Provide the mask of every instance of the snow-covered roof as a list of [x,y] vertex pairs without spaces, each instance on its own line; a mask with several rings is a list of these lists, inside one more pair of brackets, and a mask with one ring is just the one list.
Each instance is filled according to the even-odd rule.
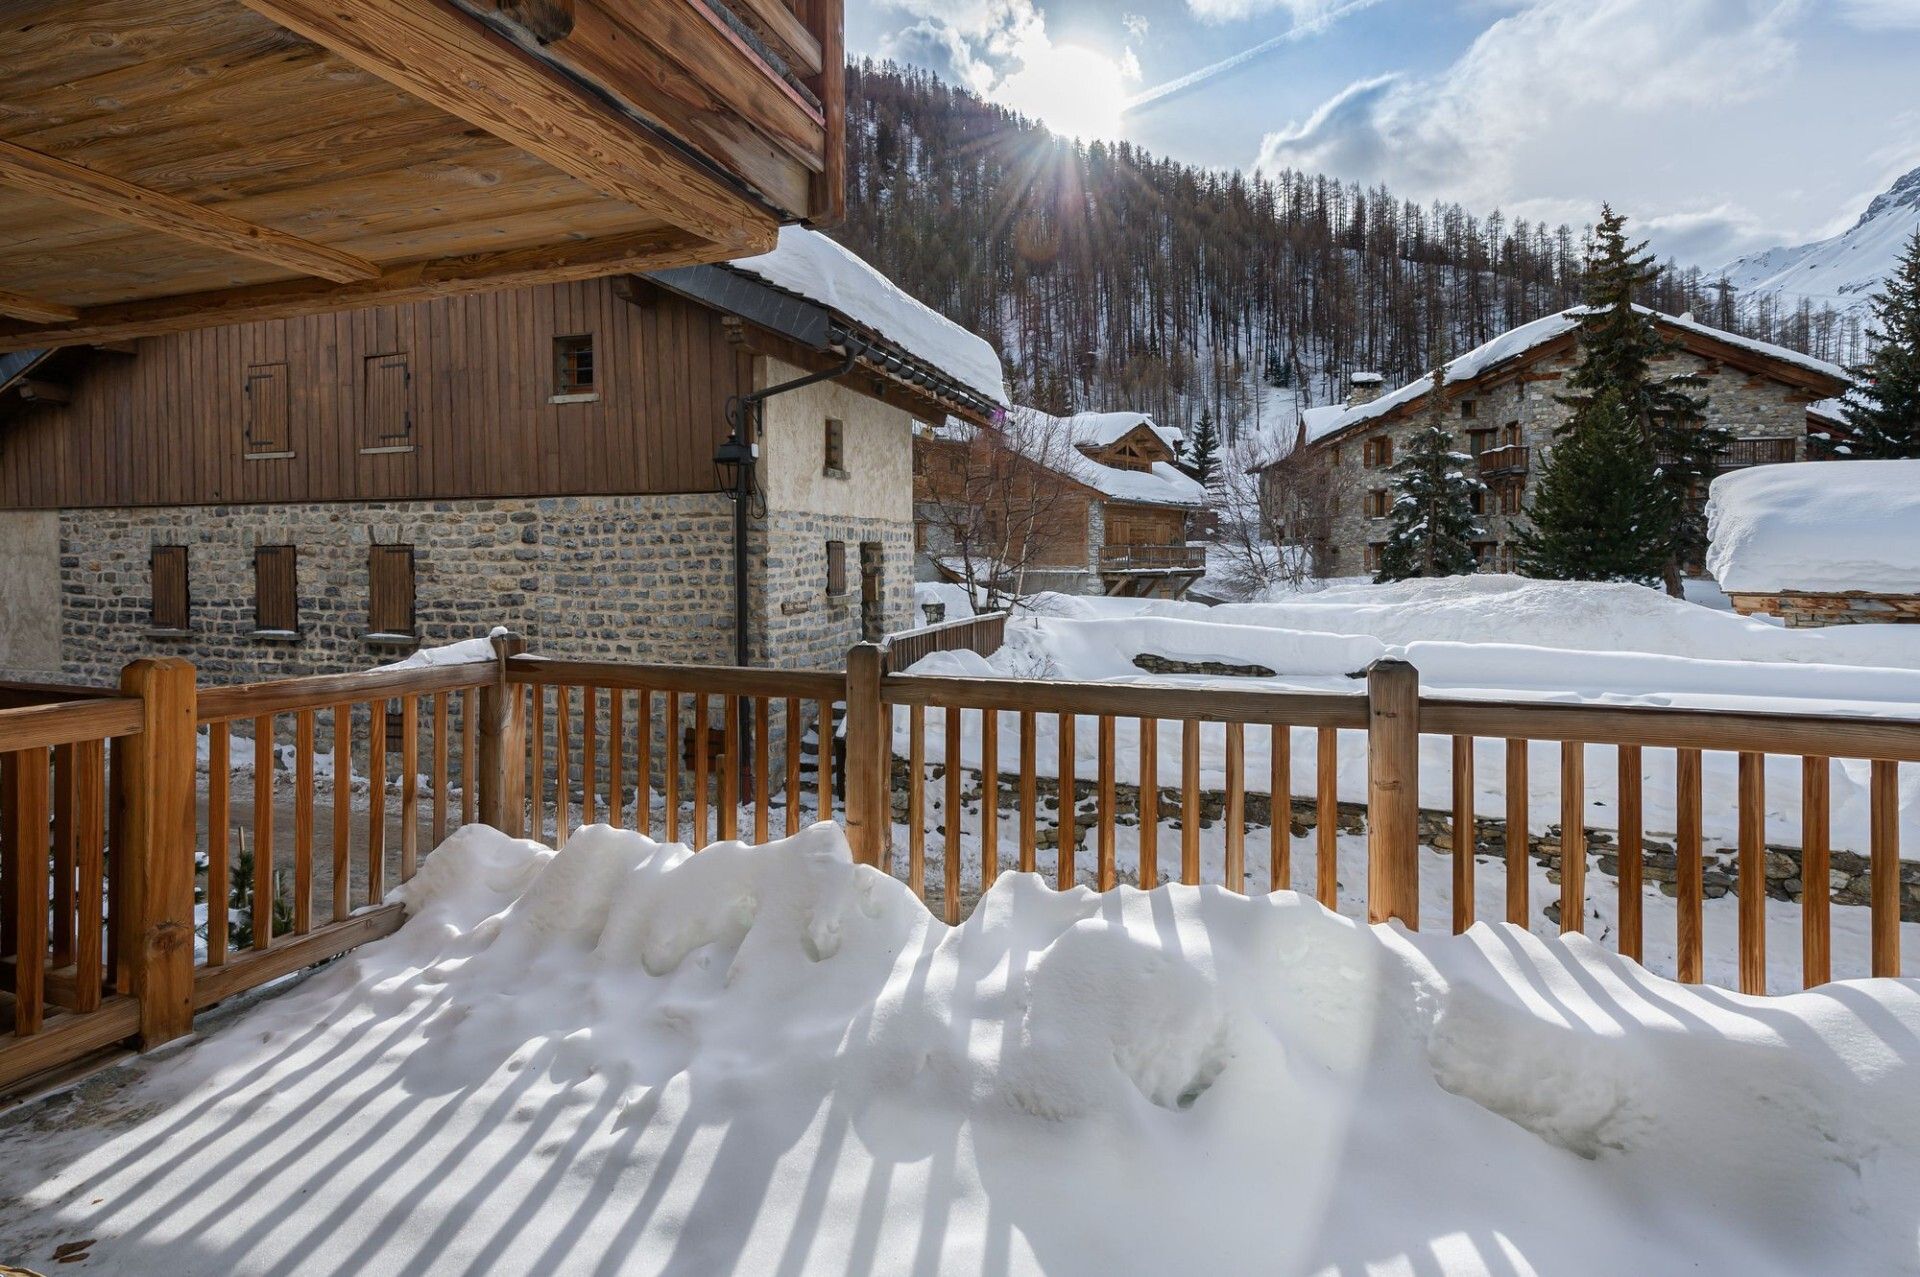
[[[1034,420],[1040,429],[1013,432],[1014,445],[1033,452],[1031,459],[1090,488],[1109,500],[1195,509],[1205,504],[1205,487],[1175,466],[1157,462],[1147,471],[1130,470],[1101,464],[1085,454],[1082,448],[1102,448],[1147,419],[1139,414],[1084,414],[1057,418],[1028,407],[1014,410]],[[1116,422],[1126,422],[1126,429],[1112,435]],[[1167,432],[1156,426],[1164,439]]]
[[994,403],[1004,406],[1008,403],[1001,360],[987,341],[922,304],[856,255],[824,235],[800,226],[782,227],[776,247],[767,254],[728,262],[732,269],[829,308],[943,372]]
[[1708,507],[1710,540],[1706,567],[1728,592],[1803,591],[1821,593],[1858,591],[1920,596],[1920,460],[1887,460],[1756,467],[1720,477],[1712,483]]
[[1176,447],[1184,434],[1176,427],[1162,427],[1146,414],[1138,412],[1086,412],[1059,419],[1073,434],[1076,441],[1085,446],[1103,447],[1112,445],[1143,424],[1154,431],[1170,449]]
[[1807,409],[1808,415],[1829,423],[1839,425],[1846,425],[1848,421],[1847,414],[1847,400],[1845,396],[1840,396],[1823,400],[1810,404]]
[[[1514,328],[1448,363],[1445,380],[1450,384],[1470,381],[1495,368],[1575,331],[1588,310],[1580,305]],[[1736,335],[1692,320],[1637,307],[1642,313],[1652,315],[1664,327],[1694,334],[1796,366],[1843,383],[1849,379],[1843,368],[1787,348]],[[1309,421],[1308,440],[1323,438],[1382,418],[1424,397],[1432,387],[1431,375],[1421,377],[1370,402],[1340,411],[1340,416],[1329,423],[1322,419],[1319,431]]]
[[1306,409],[1302,415],[1306,441],[1312,442],[1338,429],[1350,410],[1344,403]]

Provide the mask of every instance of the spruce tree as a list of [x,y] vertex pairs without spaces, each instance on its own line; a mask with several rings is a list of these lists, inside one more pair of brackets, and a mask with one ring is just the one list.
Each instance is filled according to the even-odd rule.
[[[1624,232],[1626,218],[1605,205],[1585,262],[1584,309],[1579,321],[1581,361],[1568,376],[1569,392],[1559,398],[1576,411],[1559,433],[1564,439],[1593,418],[1582,412],[1608,397],[1641,431],[1651,445],[1647,461],[1672,496],[1663,505],[1665,525],[1634,519],[1641,536],[1664,542],[1665,563],[1658,574],[1670,594],[1680,596],[1682,570],[1699,560],[1706,548],[1705,493],[1731,441],[1731,433],[1707,422],[1705,398],[1688,392],[1701,383],[1698,375],[1655,376],[1654,362],[1678,348],[1662,335],[1654,314],[1635,305],[1636,296],[1652,287],[1661,272],[1645,243],[1630,244]],[[1623,476],[1623,482],[1638,487],[1637,481]],[[1535,525],[1547,516],[1535,511]]]
[[1187,447],[1187,453],[1184,459],[1194,472],[1196,478],[1204,485],[1212,481],[1218,462],[1219,438],[1209,410],[1203,407]]
[[1859,386],[1846,403],[1847,433],[1837,450],[1852,458],[1920,458],[1920,230],[1916,230],[1893,274],[1871,300],[1873,316],[1869,334],[1873,347],[1867,362],[1851,370]]
[[1543,465],[1530,510],[1532,526],[1516,534],[1521,572],[1528,576],[1565,580],[1614,580],[1646,583],[1661,578],[1667,571],[1676,492],[1656,472],[1652,443],[1638,418],[1610,391],[1576,408],[1573,421]]
[[1380,582],[1471,574],[1478,567],[1472,543],[1481,530],[1473,509],[1474,496],[1485,487],[1468,472],[1473,459],[1455,449],[1453,436],[1447,428],[1442,392],[1445,384],[1444,365],[1434,370],[1422,428],[1412,437],[1402,459],[1395,464],[1391,526],[1376,578]]

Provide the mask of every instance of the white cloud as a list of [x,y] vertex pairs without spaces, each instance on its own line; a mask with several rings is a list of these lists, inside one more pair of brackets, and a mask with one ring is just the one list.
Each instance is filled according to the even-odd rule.
[[1310,22],[1322,17],[1338,4],[1338,0],[1187,0],[1188,10],[1203,21],[1222,22],[1246,19],[1277,11],[1289,12],[1296,22]]
[[1858,26],[1869,29],[1920,30],[1920,0],[1841,0],[1839,7],[1844,18]]

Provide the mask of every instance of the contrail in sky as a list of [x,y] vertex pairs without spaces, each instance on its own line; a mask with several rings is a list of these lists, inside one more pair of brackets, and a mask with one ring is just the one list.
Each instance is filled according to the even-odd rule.
[[1130,99],[1123,109],[1127,112],[1133,112],[1183,93],[1284,46],[1320,33],[1338,21],[1354,13],[1378,4],[1382,0],[1348,0],[1311,20],[1298,23],[1285,32],[1219,61],[1144,91]]

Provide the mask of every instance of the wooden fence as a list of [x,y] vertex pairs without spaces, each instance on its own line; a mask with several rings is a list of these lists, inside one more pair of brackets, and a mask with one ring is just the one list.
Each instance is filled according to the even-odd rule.
[[[1704,754],[1737,756],[1739,987],[1766,991],[1765,757],[1799,759],[1802,983],[1831,979],[1830,759],[1864,759],[1868,784],[1871,971],[1900,973],[1899,765],[1920,762],[1920,721],[1423,698],[1412,666],[1382,661],[1352,693],[1310,694],[1213,687],[1096,684],[896,674],[881,645],[855,647],[843,673],[568,662],[528,656],[518,638],[497,639],[495,661],[201,689],[187,663],[167,658],[129,665],[117,693],[0,710],[0,1045],[0,1088],[117,1041],[150,1047],[190,1032],[196,1011],[395,930],[402,916],[385,896],[458,819],[562,843],[581,824],[603,820],[697,847],[734,837],[763,843],[819,819],[839,819],[858,860],[899,875],[952,922],[1004,870],[1052,871],[1059,885],[1220,881],[1240,891],[1306,884],[1330,908],[1342,904],[1338,839],[1364,819],[1367,917],[1420,926],[1420,844],[1437,841],[1420,804],[1421,740],[1446,742],[1452,794],[1449,926],[1462,931],[1476,920],[1476,754],[1497,750],[1505,810],[1504,919],[1530,921],[1529,761],[1535,742],[1558,752],[1560,927],[1580,931],[1588,910],[1588,753],[1611,748],[1616,761],[1617,948],[1630,959],[1643,957],[1644,778],[1651,755],[1672,750],[1678,977],[1702,979]],[[1342,743],[1364,745],[1365,780],[1342,797]],[[1295,875],[1295,821],[1306,824],[1311,873]],[[1122,808],[1136,848],[1132,864],[1119,863]],[[940,879],[929,883],[929,835],[940,837]],[[205,788],[196,787],[196,743],[205,730]]]
[[992,656],[1004,643],[1008,614],[1003,611],[962,618],[891,636],[885,644],[887,672],[903,671],[927,656],[937,652],[966,650],[984,656]]

